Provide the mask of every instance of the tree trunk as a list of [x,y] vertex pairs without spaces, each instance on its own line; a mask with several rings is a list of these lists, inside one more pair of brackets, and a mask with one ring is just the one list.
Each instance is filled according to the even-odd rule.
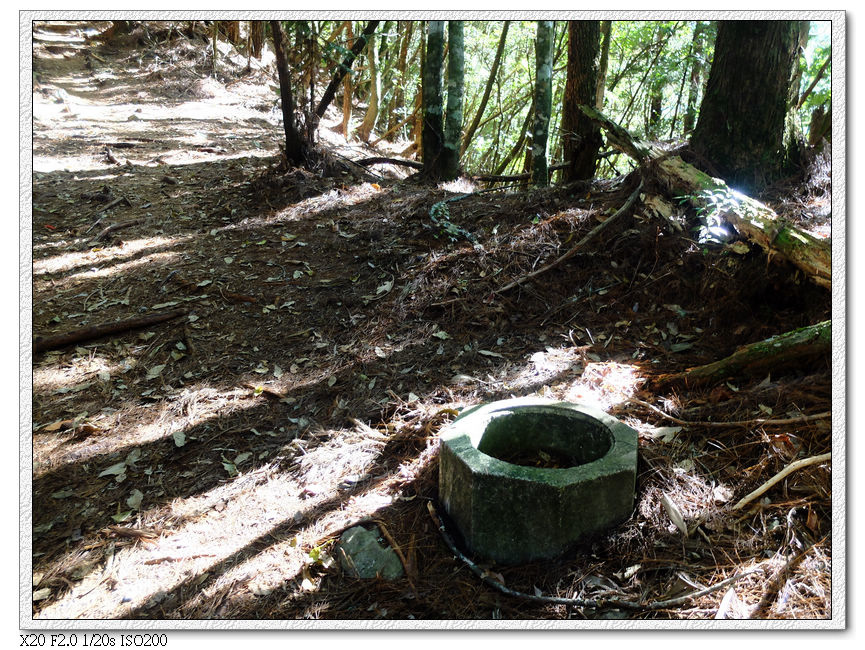
[[789,107],[794,108],[799,107],[799,92],[801,84],[802,75],[805,67],[804,55],[809,38],[810,25],[810,21],[797,21],[799,25],[797,47],[793,73],[790,86],[790,98]]
[[423,115],[422,150],[425,175],[430,179],[437,180],[444,139],[443,126],[442,74],[444,47],[444,21],[428,21],[427,45],[425,55],[423,71]]
[[687,106],[683,122],[683,134],[687,135],[693,132],[696,119],[697,103],[702,84],[703,71],[704,65],[703,56],[705,25],[702,21],[696,21],[691,46],[691,65]]
[[240,40],[240,21],[221,21],[222,28],[227,40],[233,45],[237,45]]
[[565,85],[561,128],[563,140],[563,159],[570,162],[570,166],[563,170],[563,180],[567,182],[592,178],[594,174],[597,154],[602,143],[599,128],[578,109],[581,104],[595,104],[597,89],[597,60],[599,48],[600,28],[599,21],[569,21],[569,41],[566,84]]
[[788,171],[788,154],[785,150],[785,122],[789,104],[791,81],[796,58],[799,29],[798,21],[725,21],[719,23],[714,56],[707,87],[691,142],[693,150],[710,161],[724,178],[747,193],[752,192],[779,178]]
[[[353,92],[352,75],[345,73],[342,79],[343,85],[342,129],[343,137],[348,141],[351,131],[351,121],[353,110]],[[352,44],[352,49],[356,43],[352,43],[354,38],[351,21],[347,21],[347,42]],[[325,96],[328,94],[326,90]],[[341,73],[338,70],[337,74]]]
[[[413,21],[399,21],[398,25],[401,32],[401,40],[396,69],[399,80],[394,91],[390,108],[388,112],[388,135],[396,130],[394,126],[399,120],[399,115],[406,113],[405,98],[405,93],[408,83],[408,51],[413,32]],[[400,126],[405,123],[407,118],[401,121]]]
[[483,95],[473,120],[466,132],[461,149],[461,154],[463,154],[470,143],[479,124],[487,105],[504,53],[506,39],[510,23],[510,21],[504,21],[502,31],[493,63],[491,67]]
[[[325,91],[316,109],[315,113],[319,118],[323,116],[327,108],[333,99],[340,84],[343,78],[350,70],[355,59],[365,47],[366,43],[370,40],[378,25],[379,21],[369,21],[361,36],[357,40],[352,47],[352,49],[345,57]],[[349,34],[351,34],[351,28],[349,24]]]
[[517,141],[509,152],[499,164],[494,171],[493,175],[501,175],[512,161],[519,153],[523,147],[531,122],[531,120],[534,115],[534,98],[533,98],[528,110]]
[[552,67],[554,27],[554,21],[538,21],[537,26],[536,49],[536,64],[535,113],[532,140],[532,154],[533,166],[532,181],[535,186],[549,186],[549,175],[547,161],[547,147],[548,133],[552,103]]
[[361,141],[368,142],[377,120],[378,114],[380,90],[380,77],[378,73],[378,59],[379,53],[374,39],[367,49],[367,59],[370,78],[370,87],[367,111],[361,124],[358,128],[356,133]]
[[288,67],[285,51],[283,31],[279,21],[270,21],[280,87],[280,98],[285,136],[285,154],[288,164],[298,165],[305,161],[304,144],[296,125],[294,101],[292,92],[290,71]]
[[[659,138],[663,104],[663,92],[667,81],[662,66],[653,66],[649,87],[648,100],[648,114],[646,124],[646,135],[648,140],[655,140]],[[664,27],[662,23],[658,28],[655,35],[655,46],[658,59],[665,43],[663,38],[664,32]]]
[[809,128],[808,141],[810,146],[816,146],[824,138],[831,142],[831,124],[832,120],[831,101],[826,109],[822,106],[818,106],[811,114],[811,118]]
[[760,376],[791,366],[799,366],[813,358],[831,355],[831,319],[820,323],[775,336],[765,340],[744,346],[726,358],[676,374],[663,376],[654,381],[655,388],[677,382],[684,382],[690,386],[718,383],[729,378],[743,375]]
[[250,21],[250,47],[251,55],[258,60],[260,60],[264,41],[265,27],[264,21]]
[[464,32],[463,21],[448,21],[448,90],[445,120],[443,149],[440,159],[441,163],[439,176],[443,180],[451,180],[459,176],[461,135],[463,115],[464,75]]
[[600,29],[602,37],[601,55],[597,77],[597,85],[595,105],[599,110],[603,110],[604,101],[606,77],[608,66],[610,44],[612,27],[612,20],[601,21]]

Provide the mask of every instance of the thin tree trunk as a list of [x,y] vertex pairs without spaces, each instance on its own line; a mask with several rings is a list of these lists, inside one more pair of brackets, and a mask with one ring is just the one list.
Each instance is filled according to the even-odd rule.
[[[413,21],[399,21],[398,25],[402,34],[396,69],[396,73],[399,79],[394,90],[388,111],[388,136],[396,131],[394,127],[398,120],[400,114],[405,113],[405,89],[407,85],[407,75],[408,51],[413,31]],[[407,119],[402,119],[400,126],[405,123]]]
[[691,46],[691,54],[692,62],[690,70],[689,92],[683,124],[683,136],[692,133],[696,120],[696,112],[703,74],[703,55],[705,24],[698,20],[695,26]]
[[504,21],[501,34],[493,63],[490,69],[489,75],[482,98],[471,124],[467,130],[462,143],[461,154],[465,153],[479,125],[481,119],[485,110],[503,58],[506,40],[509,27],[511,21]]
[[422,142],[424,174],[433,179],[437,178],[443,146],[443,112],[442,89],[442,72],[444,52],[444,21],[427,21],[427,43],[423,73],[423,121]]
[[379,53],[374,39],[367,50],[367,59],[370,78],[370,90],[367,110],[364,118],[356,132],[360,140],[364,142],[368,142],[377,120],[380,90],[380,77],[378,73],[378,59]]
[[372,36],[380,21],[369,21],[361,36],[357,40],[352,47],[352,49],[342,62],[324,93],[315,111],[315,113],[319,118],[323,116],[327,108],[333,99],[340,84],[344,76],[349,72],[356,57],[358,56]]
[[829,56],[818,71],[813,81],[799,99],[796,106],[796,110],[800,109],[820,80],[827,69],[832,57]]
[[536,49],[536,72],[535,115],[532,139],[532,154],[533,168],[532,181],[535,186],[549,186],[549,174],[547,162],[547,149],[548,131],[552,106],[552,65],[554,26],[554,21],[538,21],[537,26]]
[[260,60],[264,41],[265,27],[264,21],[249,21],[250,35],[250,48],[251,54],[255,59]]
[[495,169],[492,175],[501,175],[505,170],[513,159],[518,155],[524,144],[534,113],[534,98],[528,110],[517,141],[510,151]]
[[275,20],[270,22],[280,86],[280,98],[285,136],[285,153],[288,163],[297,165],[305,160],[303,142],[298,131],[295,119],[295,110],[291,84],[290,71],[287,64],[284,43],[284,36],[280,22]]
[[450,180],[455,178],[459,175],[461,130],[462,126],[464,85],[464,42],[463,21],[448,21],[448,91],[445,120],[443,149],[441,160],[441,179]]
[[[343,137],[348,140],[350,136],[351,121],[353,110],[353,91],[352,76],[346,73],[343,77],[343,105],[342,109],[343,113],[342,126]],[[347,42],[352,45],[352,50],[354,47],[354,39],[351,21],[347,21]],[[328,94],[326,90],[325,96]]]
[[612,26],[612,20],[601,21],[600,31],[602,36],[601,55],[598,72],[597,83],[597,88],[595,105],[599,110],[603,109],[604,102],[606,75],[607,73]]
[[665,74],[659,72],[661,67],[655,65],[671,35],[670,33],[665,40],[663,37],[665,29],[663,23],[658,26],[655,36],[656,55],[651,68],[652,79],[649,85],[649,91],[648,114],[646,124],[646,132],[648,139],[655,140],[659,138],[659,132],[662,115],[664,89],[667,81]]

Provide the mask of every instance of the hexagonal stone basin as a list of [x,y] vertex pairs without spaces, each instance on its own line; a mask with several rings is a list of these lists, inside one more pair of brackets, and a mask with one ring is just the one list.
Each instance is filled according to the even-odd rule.
[[444,508],[458,528],[468,548],[476,555],[504,564],[514,564],[557,556],[575,545],[629,518],[633,507],[637,464],[637,432],[604,412],[589,406],[527,398],[489,403],[466,410],[442,435],[439,488]]

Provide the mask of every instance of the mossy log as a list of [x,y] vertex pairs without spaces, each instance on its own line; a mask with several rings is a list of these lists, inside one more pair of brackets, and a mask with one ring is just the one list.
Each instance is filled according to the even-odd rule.
[[802,270],[813,281],[823,288],[831,288],[831,245],[829,241],[818,239],[788,223],[767,206],[727,186],[723,180],[714,178],[683,161],[679,156],[671,155],[650,144],[637,141],[631,133],[605,116],[595,108],[583,105],[580,109],[606,132],[609,143],[642,164],[651,164],[656,177],[666,186],[671,197],[683,197],[696,209],[728,223],[743,237],[762,248],[771,259],[775,257],[786,260]]
[[729,378],[744,375],[759,375],[782,368],[799,365],[831,352],[831,319],[817,324],[801,328],[741,347],[728,357],[705,365],[692,368],[684,372],[660,377],[654,381],[655,387],[684,382],[690,386],[717,383]]

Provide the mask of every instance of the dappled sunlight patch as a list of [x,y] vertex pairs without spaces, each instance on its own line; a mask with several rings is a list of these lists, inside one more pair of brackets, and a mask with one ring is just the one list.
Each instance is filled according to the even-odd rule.
[[113,266],[103,269],[93,267],[74,275],[79,278],[102,277],[134,268],[143,264],[152,264],[155,260],[168,261],[175,259],[177,253],[167,251],[159,252],[128,262],[128,267],[117,261],[149,250],[163,247],[169,248],[186,244],[193,239],[193,235],[170,237],[153,237],[125,240],[122,245],[89,248],[85,251],[74,251],[34,261],[33,266],[34,278],[39,275],[69,271],[81,266],[102,264],[106,262],[114,262]]
[[[182,585],[213,594],[229,583],[254,581],[267,565],[288,578],[302,566],[301,550],[288,542],[276,552],[257,553],[250,545],[289,523],[302,521],[302,512],[310,506],[298,498],[302,488],[287,475],[278,472],[274,465],[265,465],[249,473],[244,473],[204,494],[174,501],[166,512],[142,512],[142,518],[150,522],[148,527],[161,529],[161,534],[147,543],[132,543],[114,540],[117,550],[113,553],[109,583],[104,572],[98,572],[74,586],[70,591],[40,613],[40,618],[108,618],[129,616],[138,608],[165,605],[178,606],[176,589]],[[107,549],[113,543],[109,534],[95,544]],[[285,554],[287,548],[296,556],[293,560]],[[145,493],[144,504],[149,500]]]
[[290,221],[317,214],[326,210],[331,210],[356,205],[362,202],[367,201],[384,191],[382,187],[375,183],[367,183],[369,182],[345,187],[334,188],[320,195],[311,197],[295,203],[275,215],[277,219]]
[[466,194],[475,192],[478,188],[474,182],[465,177],[460,177],[451,181],[438,184],[438,189],[453,193]]
[[583,392],[596,398],[605,411],[624,403],[635,394],[639,387],[644,381],[638,368],[630,364],[626,364],[609,361],[588,363],[585,368],[578,382],[574,382],[570,389],[575,396]]

